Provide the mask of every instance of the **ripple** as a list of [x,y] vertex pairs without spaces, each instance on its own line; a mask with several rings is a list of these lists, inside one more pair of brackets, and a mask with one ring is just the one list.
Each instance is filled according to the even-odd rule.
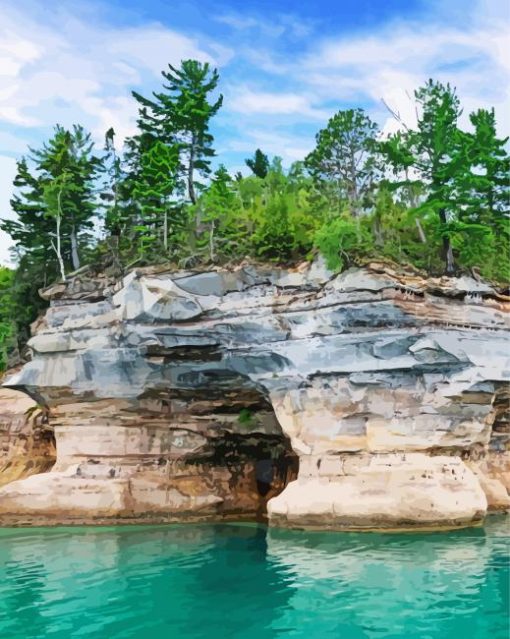
[[132,639],[149,637],[263,639],[271,637],[325,639],[425,638],[508,639],[509,541],[507,524],[495,519],[483,529],[425,534],[376,534],[296,532],[245,525],[204,525],[102,528],[0,529],[0,636],[9,638],[85,638]]

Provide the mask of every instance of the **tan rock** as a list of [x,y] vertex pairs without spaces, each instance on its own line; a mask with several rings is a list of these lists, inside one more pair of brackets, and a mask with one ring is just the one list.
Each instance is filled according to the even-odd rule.
[[45,422],[46,414],[38,408],[37,403],[25,394],[18,391],[0,387],[0,486],[19,479],[41,472],[45,472],[51,469],[55,461],[55,448],[53,431]]
[[340,529],[451,526],[474,523],[482,519],[487,508],[486,496],[473,472],[459,458],[443,457],[432,457],[417,453],[404,455],[379,455],[364,459],[364,465],[357,468],[355,474],[304,477],[290,483],[283,492],[268,503],[269,522],[273,525],[292,527],[311,527]]

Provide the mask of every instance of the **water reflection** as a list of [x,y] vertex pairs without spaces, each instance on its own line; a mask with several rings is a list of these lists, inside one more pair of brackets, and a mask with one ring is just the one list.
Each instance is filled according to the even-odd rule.
[[[508,612],[508,530],[506,521],[490,521],[485,528],[427,534],[357,534],[329,535],[310,532],[299,536],[289,531],[271,529],[268,533],[268,559],[284,572],[294,593],[279,622],[285,627],[291,618],[302,630],[308,624],[313,628],[306,600],[318,600],[323,625],[334,633],[344,630],[350,638],[358,634],[348,634],[348,629],[355,627],[363,631],[362,637],[508,637],[506,616]],[[323,592],[323,597],[313,597],[316,592]],[[336,623],[340,615],[343,622]]]
[[206,638],[332,637],[346,639],[388,637],[506,639],[508,603],[508,530],[505,520],[492,520],[486,528],[445,533],[396,535],[294,532],[244,524],[122,528],[0,529],[0,637],[105,638],[111,639],[146,637]]

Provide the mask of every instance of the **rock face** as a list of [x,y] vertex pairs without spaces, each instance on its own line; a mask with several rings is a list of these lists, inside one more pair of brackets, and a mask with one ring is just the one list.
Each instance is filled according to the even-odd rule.
[[118,283],[75,279],[44,292],[52,303],[30,343],[34,359],[5,383],[7,387],[23,391],[51,410],[58,460],[50,472],[12,482],[0,489],[0,517],[70,520],[165,520],[269,515],[270,524],[299,527],[364,528],[470,524],[482,520],[489,509],[504,510],[510,506],[508,453],[509,301],[486,284],[467,278],[425,279],[416,273],[403,274],[379,263],[333,276],[318,263],[288,270],[246,266],[202,273],[135,270]]
[[38,407],[36,403],[27,395],[18,391],[0,387],[0,487],[10,482],[50,470],[55,462],[55,445],[53,432],[48,423],[46,412]]

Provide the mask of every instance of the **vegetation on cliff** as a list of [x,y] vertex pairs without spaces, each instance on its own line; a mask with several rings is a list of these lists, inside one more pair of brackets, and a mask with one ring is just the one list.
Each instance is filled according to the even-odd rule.
[[470,114],[471,130],[462,130],[458,124],[462,109],[454,88],[431,80],[415,92],[417,127],[409,130],[402,121],[397,134],[383,138],[377,126],[361,108],[338,111],[316,136],[316,147],[307,157],[284,170],[280,157],[269,158],[258,148],[246,162],[253,175],[231,174],[221,163],[213,173],[214,143],[209,124],[222,105],[223,97],[217,93],[219,74],[207,65],[190,59],[163,72],[164,86],[150,98],[132,93],[140,108],[136,134],[118,149],[113,128],[106,131],[104,149],[95,148],[88,133],[78,124],[68,131],[57,124],[51,140],[19,161],[11,206],[18,218],[0,221],[0,227],[14,239],[17,269],[0,271],[0,368],[5,362],[7,349],[26,342],[28,326],[44,303],[37,296],[37,289],[89,263],[121,273],[134,264],[169,262],[186,267],[207,263],[223,263],[246,258],[284,262],[308,259],[320,250],[331,268],[339,270],[371,256],[409,263],[433,273],[478,269],[483,276],[500,281],[510,280],[509,157],[505,140],[498,138],[494,111],[479,110]]

